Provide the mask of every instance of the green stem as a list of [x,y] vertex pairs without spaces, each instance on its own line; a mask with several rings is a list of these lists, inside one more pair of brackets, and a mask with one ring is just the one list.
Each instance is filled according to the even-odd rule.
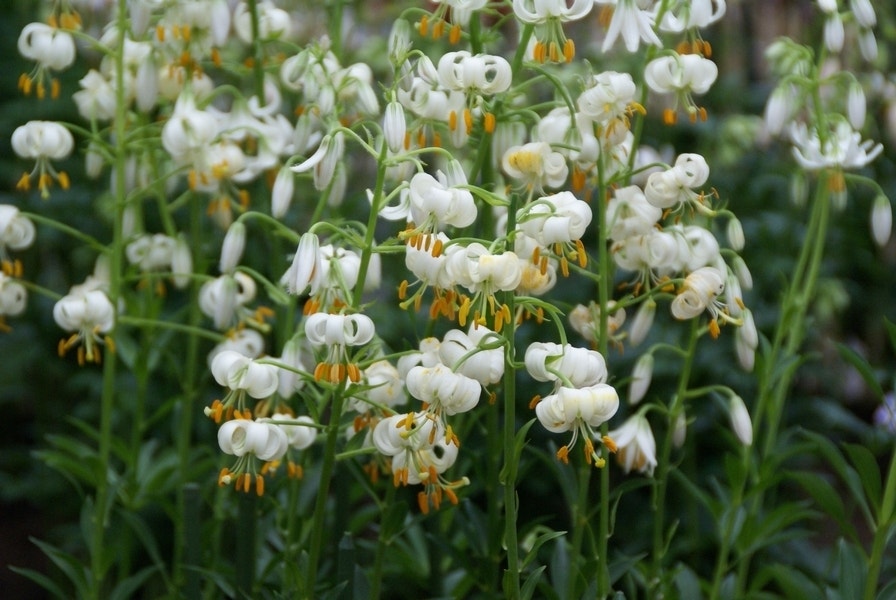
[[[380,596],[381,592],[385,556],[391,540],[388,540],[381,521],[375,554],[370,586],[369,597],[372,600],[378,600]],[[394,503],[396,488],[394,485],[387,485],[385,496],[382,503],[381,516],[385,515],[385,511]]]
[[[202,330],[199,326],[202,316],[198,300],[199,287],[196,280],[191,280],[189,293],[190,299],[186,326],[187,337],[183,379],[182,396],[177,417],[177,437],[176,441],[179,480],[177,500],[177,511],[174,525],[175,533],[174,558],[175,582],[183,581],[185,596],[190,599],[198,598],[200,591],[200,577],[198,572],[190,567],[199,567],[196,541],[190,536],[195,536],[198,524],[191,519],[198,511],[191,504],[198,495],[198,485],[190,480],[189,474],[192,467],[191,444],[194,406],[198,392],[199,343]],[[189,240],[194,241],[202,239],[201,209],[199,202],[191,202],[190,207]]]
[[896,443],[894,443],[893,450],[890,461],[890,466],[886,480],[884,492],[872,543],[872,548],[865,588],[864,600],[873,600],[876,596],[879,578],[883,560],[884,554],[893,524],[892,519],[894,512],[894,503],[896,503]]
[[665,504],[669,475],[672,467],[670,463],[673,443],[673,432],[678,419],[684,411],[684,402],[696,353],[696,346],[700,330],[698,319],[692,319],[691,329],[676,391],[668,410],[667,429],[657,461],[657,472],[655,476],[654,492],[653,571],[650,585],[655,587],[654,592],[659,594],[662,589],[663,558],[665,554]]
[[[607,183],[605,177],[603,155],[597,165],[598,173],[597,199],[598,215],[598,239],[597,244],[598,278],[597,283],[600,310],[598,352],[608,360],[609,344],[609,308],[613,275],[613,267],[608,246],[609,229],[606,214],[606,203]],[[600,488],[597,551],[598,567],[597,578],[598,596],[603,597],[609,596],[610,589],[608,547],[610,534],[609,469],[605,466],[600,473]],[[576,531],[573,536],[578,535],[578,539],[574,539],[574,556],[578,557],[581,544],[581,535]],[[606,422],[601,425],[601,435],[606,436],[609,432],[609,426]],[[581,508],[583,518],[588,519],[584,504]],[[587,480],[585,483],[587,492]]]
[[[775,449],[777,436],[785,402],[796,368],[786,368],[776,375],[775,370],[795,359],[805,337],[805,322],[810,301],[814,297],[829,225],[830,207],[829,173],[822,172],[817,185],[812,211],[801,251],[787,290],[782,301],[780,315],[771,349],[766,358],[759,384],[759,396],[754,416],[754,430],[765,432],[759,461],[771,457]],[[763,508],[764,491],[758,491],[748,506],[748,522],[759,518],[759,511]],[[740,557],[736,589],[744,590],[751,554]],[[739,490],[734,490],[734,496],[744,498],[745,477]]]
[[[103,583],[108,564],[105,558],[105,532],[107,524],[107,505],[111,504],[109,480],[109,472],[111,468],[112,422],[115,400],[117,368],[116,354],[108,351],[103,366],[103,382],[100,411],[99,442],[99,469],[92,527],[91,554],[91,596],[97,600],[104,596]],[[115,165],[115,213],[113,217],[113,236],[109,261],[108,294],[113,307],[117,307],[121,292],[121,279],[123,244],[122,223],[126,194],[126,147],[121,144],[114,147]],[[127,106],[125,94],[123,49],[127,30],[127,0],[118,0],[118,50],[114,56],[115,72],[116,112],[114,119],[115,139],[125,140],[127,125]],[[114,339],[117,325],[108,334]]]
[[[516,323],[512,317],[504,326],[501,333],[507,341],[505,353],[505,366],[502,384],[503,388],[504,410],[503,445],[504,469],[503,493],[504,499],[504,543],[507,553],[507,568],[504,583],[504,597],[513,600],[519,599],[521,594],[519,552],[517,525],[517,515],[518,501],[515,484],[519,465],[515,461],[516,421],[516,390],[515,347],[514,343]],[[519,202],[519,194],[512,194],[508,210],[507,231],[512,232],[516,227],[516,214]],[[504,295],[504,303],[508,306],[510,315],[515,315],[515,294],[507,291]]]
[[260,29],[257,0],[248,0],[248,5],[250,16],[250,20],[252,39],[253,65],[252,64],[253,74],[254,92],[257,97],[261,106],[265,104],[264,86],[263,53],[262,42],[260,39]]
[[312,530],[309,542],[309,553],[308,568],[302,597],[310,600],[315,597],[315,584],[317,580],[318,566],[324,543],[323,536],[326,523],[326,512],[328,496],[336,460],[336,448],[340,435],[340,426],[344,396],[344,390],[336,389],[333,394],[330,415],[326,430],[326,440],[320,478],[316,495]]

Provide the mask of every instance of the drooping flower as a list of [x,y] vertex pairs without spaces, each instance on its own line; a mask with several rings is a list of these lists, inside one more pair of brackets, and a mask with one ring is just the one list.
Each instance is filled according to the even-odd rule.
[[883,152],[883,145],[869,140],[862,141],[860,133],[854,130],[846,120],[837,120],[830,128],[822,143],[819,133],[814,130],[810,132],[805,123],[796,123],[791,126],[790,133],[793,145],[793,154],[798,164],[806,170],[815,171],[826,168],[845,169],[860,169],[869,164]]
[[691,121],[705,121],[707,117],[705,108],[698,107],[693,98],[694,94],[705,94],[718,77],[718,68],[711,60],[695,54],[682,54],[672,53],[652,60],[645,69],[645,81],[652,91],[663,94],[673,94],[675,98],[673,107],[665,109],[663,117],[665,123],[672,124],[676,121],[676,110],[679,103],[683,105]]
[[606,460],[595,451],[592,439],[598,437],[595,429],[611,418],[618,410],[619,400],[616,389],[606,383],[598,383],[592,386],[577,388],[561,386],[553,393],[540,399],[535,407],[536,415],[543,426],[553,433],[573,432],[569,443],[560,448],[556,456],[563,462],[568,462],[568,453],[574,446],[580,434],[585,443],[584,452],[587,461],[601,468]]
[[[34,71],[30,74],[21,74],[18,84],[20,89],[28,96],[34,87],[38,99],[44,99],[46,91],[47,70],[60,71],[70,66],[74,61],[76,53],[76,48],[73,35],[54,26],[38,22],[32,22],[24,27],[18,39],[18,50],[22,56],[37,63]],[[59,94],[59,84],[57,80],[51,78],[51,98],[57,98]]]
[[318,381],[326,380],[332,383],[357,382],[361,381],[361,372],[357,364],[351,361],[347,347],[365,345],[373,339],[375,328],[373,321],[365,314],[331,314],[318,312],[310,315],[305,319],[305,331],[307,339],[315,348],[326,348],[326,357],[318,363],[314,371],[314,378]]
[[60,340],[58,348],[59,355],[62,356],[71,348],[78,345],[77,357],[80,366],[87,362],[101,362],[101,355],[99,346],[106,342],[112,350],[111,338],[101,338],[100,336],[111,331],[115,323],[115,310],[106,293],[98,289],[91,290],[75,291],[63,297],[54,305],[53,314],[55,322],[64,330],[73,332],[69,338]]
[[264,494],[263,468],[260,474],[256,466],[256,460],[267,462],[279,460],[286,454],[289,444],[286,432],[278,425],[260,420],[256,421],[246,418],[236,418],[226,422],[220,427],[217,435],[219,446],[224,453],[238,457],[236,463],[231,467],[222,469],[217,482],[222,486],[235,482],[236,491],[249,492],[253,475],[255,478],[255,492],[260,496]]
[[74,140],[69,130],[59,123],[48,121],[30,121],[14,130],[11,140],[12,148],[19,157],[36,160],[33,171],[22,175],[17,184],[18,189],[29,190],[31,178],[36,176],[42,197],[47,198],[49,194],[49,188],[55,179],[63,189],[67,189],[70,183],[68,175],[63,171],[57,172],[50,163],[51,160],[61,160],[69,156],[74,146]]
[[12,317],[20,315],[26,309],[27,295],[27,291],[23,285],[0,270],[0,332],[9,331],[9,327],[5,324],[5,317]]
[[478,404],[481,393],[481,384],[476,380],[456,372],[444,365],[440,364],[430,368],[419,366],[412,368],[406,377],[406,383],[409,394],[424,403],[424,410],[437,418],[441,418],[445,415],[452,415],[469,411]]
[[649,423],[641,411],[626,420],[620,427],[609,432],[608,436],[614,441],[617,449],[616,454],[617,462],[627,474],[634,469],[651,477],[657,464],[656,451],[656,443]]
[[659,47],[663,45],[654,30],[655,17],[648,1],[646,8],[644,0],[594,0],[597,4],[613,6],[612,15],[602,47],[602,52],[608,52],[615,43],[617,39],[621,36],[627,51],[631,53],[636,52],[641,42]]
[[18,208],[12,205],[2,204],[0,208],[0,261],[8,261],[7,250],[22,250],[28,248],[33,243],[35,236],[35,226],[29,218],[21,214]]
[[555,188],[562,186],[566,181],[569,171],[566,160],[562,154],[553,150],[547,142],[531,142],[520,146],[515,146],[508,149],[502,159],[502,168],[508,176],[519,181],[530,189],[541,191],[546,187]]
[[458,504],[458,499],[455,490],[470,483],[466,477],[451,482],[441,475],[455,463],[458,453],[458,442],[455,436],[447,435],[442,421],[432,418],[426,411],[416,413],[398,414],[381,420],[374,429],[372,439],[374,447],[381,453],[391,458],[391,467],[394,486],[423,483],[425,489],[418,494],[418,500],[421,511],[427,513],[431,504],[437,510],[445,496],[453,504]]
[[571,62],[575,54],[574,42],[566,37],[563,31],[563,23],[582,19],[592,10],[593,0],[572,0],[571,5],[569,0],[513,0],[513,10],[515,15],[521,22],[535,26],[536,45],[533,52],[536,62],[557,62],[561,60]]

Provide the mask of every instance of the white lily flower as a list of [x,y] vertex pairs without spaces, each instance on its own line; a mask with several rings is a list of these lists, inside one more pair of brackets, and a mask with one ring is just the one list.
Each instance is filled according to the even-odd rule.
[[436,229],[441,229],[445,226],[466,227],[474,222],[478,213],[471,191],[460,187],[467,183],[461,169],[452,169],[448,172],[457,178],[453,181],[441,171],[437,172],[438,179],[426,173],[418,173],[411,179],[409,188],[410,216],[414,223],[422,225],[430,222]]
[[472,55],[466,51],[448,52],[440,58],[437,69],[441,85],[450,90],[477,95],[492,95],[506,91],[511,84],[512,76],[510,65],[505,59],[499,56],[483,54]]
[[855,19],[859,26],[866,29],[870,29],[876,25],[876,16],[874,7],[870,0],[850,0],[850,9]]
[[325,347],[342,346],[353,346],[364,345],[371,341],[375,332],[374,322],[368,316],[359,313],[346,315],[342,314],[314,313],[305,319],[305,331],[307,339],[312,345]]
[[11,146],[19,157],[39,160],[59,160],[69,157],[74,146],[74,140],[69,130],[59,123],[48,121],[38,121],[34,120],[16,128],[11,138]]
[[[682,102],[692,121],[706,120],[706,110],[696,106],[692,98],[692,94],[705,94],[718,77],[718,68],[711,60],[695,54],[682,55],[675,53],[652,60],[645,69],[645,82],[651,90],[661,94],[675,94],[677,103]],[[671,108],[664,112],[664,122],[670,124],[675,122],[675,110]]]
[[245,305],[254,300],[257,288],[255,281],[249,276],[241,272],[235,272],[231,274],[225,274],[202,285],[199,292],[199,300],[200,308],[205,315],[213,319],[215,327],[221,330],[225,330],[231,327],[239,320],[241,312]]
[[595,75],[590,87],[586,88],[577,100],[577,106],[580,114],[610,130],[621,124],[623,129],[628,129],[629,114],[640,107],[635,100],[635,96],[637,89],[630,74],[611,71],[606,71]]
[[173,238],[162,234],[144,234],[128,244],[125,250],[126,257],[131,264],[137,266],[141,271],[146,272],[170,267],[176,242]]
[[211,364],[211,371],[217,383],[234,391],[243,391],[253,398],[262,399],[269,397],[277,390],[279,383],[278,369],[275,365],[258,362],[235,351],[226,350],[216,355]]
[[385,139],[388,147],[391,152],[397,154],[401,152],[404,148],[407,127],[404,109],[399,102],[393,101],[387,105],[384,117],[383,130]]
[[517,213],[517,221],[522,232],[536,240],[543,246],[547,247],[557,243],[569,243],[580,239],[585,232],[592,219],[592,212],[590,206],[585,202],[577,198],[568,190],[551,195],[542,197],[521,209]]
[[35,237],[35,227],[30,219],[21,214],[17,207],[6,204],[0,204],[0,259],[5,258],[7,249],[14,250],[23,250],[31,246]]
[[619,402],[618,395],[613,387],[604,383],[598,383],[590,386],[579,388],[573,388],[562,386],[553,394],[542,399],[536,407],[536,412],[540,421],[548,430],[556,433],[573,430],[580,422],[589,425],[593,428],[599,426],[610,419],[617,411]]
[[[272,417],[258,419],[258,423],[264,423],[274,425],[280,429],[285,433],[289,447],[298,450],[308,449],[315,442],[318,431],[317,425],[313,418],[307,415],[303,415],[296,417],[289,413],[281,412],[275,412]],[[282,421],[290,421],[289,424]]]
[[265,347],[265,342],[260,332],[254,329],[246,328],[242,328],[230,333],[227,338],[215,346],[209,353],[207,357],[207,363],[210,368],[215,357],[219,354],[226,351],[233,351],[249,358],[258,358],[263,354]]
[[642,41],[647,44],[661,47],[662,43],[654,30],[655,20],[654,12],[640,6],[643,2],[636,0],[594,0],[597,4],[613,6],[613,13],[602,47],[602,52],[608,52],[621,34],[627,52],[633,53],[637,51],[639,46]]
[[826,137],[823,145],[816,130],[810,133],[804,122],[792,125],[790,133],[793,144],[793,154],[798,164],[805,169],[811,171],[827,168],[858,169],[868,165],[883,152],[883,146],[870,140],[861,141],[861,134],[853,129],[847,121],[836,121]]
[[79,114],[87,120],[108,121],[114,118],[116,109],[116,97],[113,85],[97,70],[91,69],[79,82],[81,89],[73,94],[72,97],[78,108]]
[[637,186],[633,185],[614,190],[606,209],[606,217],[609,224],[609,239],[616,241],[621,241],[634,236],[647,234],[653,229],[662,216],[663,209],[649,202],[643,191]]
[[271,212],[273,217],[279,219],[283,217],[287,212],[293,199],[295,188],[295,179],[291,171],[288,167],[282,167],[278,172],[274,182],[271,194]]
[[427,412],[437,415],[452,415],[469,411],[478,404],[482,389],[480,383],[474,379],[453,371],[442,363],[430,368],[419,366],[412,368],[407,375],[405,382],[410,395],[425,403]]
[[2,318],[8,316],[12,317],[20,315],[25,310],[27,301],[27,291],[23,285],[0,271],[0,331],[4,330],[5,326]]
[[65,69],[74,62],[76,50],[74,39],[70,33],[40,22],[33,22],[24,27],[18,38],[18,50],[23,57],[36,62],[42,67],[59,71]]
[[382,420],[374,428],[372,439],[373,444],[381,454],[392,457],[393,482],[397,485],[425,483],[427,490],[436,489],[427,493],[422,492],[424,501],[436,494],[437,498],[441,500],[441,492],[446,492],[451,502],[456,504],[457,499],[451,489],[467,483],[465,481],[449,483],[438,477],[455,463],[459,448],[453,439],[446,440],[444,427],[438,420],[434,420],[425,412],[394,415]]
[[520,146],[515,146],[508,149],[502,157],[502,168],[509,177],[519,180],[524,184],[538,190],[548,187],[556,188],[562,186],[566,181],[569,170],[564,156],[559,152],[553,151],[547,142],[531,142]]
[[[284,38],[289,35],[291,27],[291,19],[289,13],[277,7],[269,0],[263,0],[255,5],[258,16],[258,34],[260,39]],[[246,2],[240,2],[234,10],[232,22],[234,30],[239,38],[246,44],[251,44],[255,41],[252,35],[252,17]]]
[[[294,393],[304,387],[304,380],[296,371],[283,368],[278,368],[278,385],[277,392],[279,396],[285,399],[291,398]],[[282,353],[277,361],[300,371],[308,371],[307,367],[304,363],[302,354],[302,348],[297,338],[293,337],[288,340],[284,345]]]
[[[362,381],[370,388],[364,392],[364,397],[369,401],[382,406],[393,407],[404,403],[407,399],[404,383],[404,378],[396,367],[387,360],[380,360],[373,363],[363,371]],[[359,412],[365,412],[370,406],[365,402],[357,400],[353,403],[353,408]]]
[[548,60],[555,62],[562,60],[571,63],[575,52],[574,43],[566,38],[563,32],[562,23],[582,19],[593,9],[593,0],[572,0],[571,5],[569,0],[513,0],[513,10],[516,17],[523,23],[535,25],[536,40],[533,50],[535,60],[542,63]]
[[620,427],[609,432],[609,436],[615,443],[617,448],[616,455],[617,461],[627,474],[634,469],[651,477],[657,464],[656,453],[656,443],[649,423],[643,414],[639,412],[626,420]]
[[671,309],[673,316],[678,319],[683,320],[694,318],[708,309],[714,319],[718,316],[717,298],[725,291],[725,281],[721,273],[716,268],[707,266],[697,269],[687,276],[681,290],[672,302]]
[[111,331],[115,324],[115,310],[106,293],[98,289],[85,290],[73,291],[56,302],[53,309],[54,320],[62,329],[75,333],[66,340],[60,341],[58,350],[61,356],[80,341],[84,345],[78,348],[78,364],[86,362],[100,362],[100,354],[98,346],[101,342],[100,335]]
[[509,251],[498,254],[493,254],[484,246],[476,241],[464,248],[460,248],[447,257],[446,274],[454,284],[462,286],[474,293],[482,292],[486,295],[490,295],[497,291],[512,291],[519,285],[522,275],[517,255]]
[[593,386],[606,381],[608,374],[604,357],[598,352],[589,349],[575,347],[568,344],[564,345],[548,342],[534,342],[528,346],[525,355],[525,363],[528,373],[538,381],[550,381],[578,388]]
[[480,385],[485,386],[496,383],[503,377],[505,364],[503,347],[499,346],[489,349],[483,349],[481,345],[493,343],[500,339],[497,334],[484,326],[480,325],[475,327],[471,327],[468,334],[456,329],[449,330],[444,336],[439,348],[439,357],[442,363],[447,366],[455,372],[477,381]]
[[219,429],[217,437],[219,446],[224,453],[240,457],[250,454],[256,456],[259,460],[268,461],[278,460],[284,456],[288,447],[288,441],[286,433],[278,426],[268,422],[245,419],[234,419],[224,423]]
[[[692,0],[689,2],[680,4],[666,12],[659,29],[667,32],[680,33],[688,29],[703,29],[720,20],[726,12],[726,0]],[[674,8],[679,8],[677,15]]]

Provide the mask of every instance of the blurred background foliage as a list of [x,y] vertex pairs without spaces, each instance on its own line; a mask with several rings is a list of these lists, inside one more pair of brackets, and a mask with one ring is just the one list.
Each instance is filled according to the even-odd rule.
[[[709,158],[711,183],[743,223],[747,244],[742,254],[753,275],[754,289],[745,295],[761,333],[770,335],[778,317],[776,306],[801,245],[806,209],[793,201],[794,170],[788,147],[762,137],[760,117],[771,85],[762,56],[763,48],[779,34],[806,41],[818,32],[805,30],[815,7],[809,0],[729,0],[729,15],[707,35],[720,68],[720,81],[705,101],[710,117],[706,123],[665,128],[656,121],[647,128],[645,142],[661,150],[699,152]],[[12,331],[0,334],[0,408],[7,424],[0,446],[0,587],[8,598],[41,598],[43,594],[4,566],[10,564],[48,571],[48,561],[28,539],[33,536],[76,551],[79,543],[78,521],[84,496],[79,483],[46,466],[34,453],[46,449],[59,434],[80,436],[71,419],[96,422],[101,372],[92,368],[78,368],[72,357],[57,358],[56,345],[62,333],[52,320],[52,300],[31,293],[26,314],[11,321]],[[883,323],[896,320],[896,241],[877,249],[869,236],[870,193],[851,189],[848,202],[831,233],[805,351],[812,358],[801,368],[784,415],[788,424],[814,430],[831,439],[864,443],[878,456],[893,437],[869,424],[878,401],[855,369],[842,359],[835,344],[845,344],[867,360],[886,393],[893,391],[894,357]],[[15,49],[21,27],[39,17],[39,1],[7,0],[0,7],[0,53],[5,63],[0,72],[0,202],[54,217],[101,239],[108,238],[108,224],[94,218],[104,195],[105,178],[95,182],[84,178],[80,155],[61,165],[74,182],[70,191],[54,190],[49,199],[15,191],[15,182],[27,166],[12,153],[9,140],[14,129],[29,119],[79,120],[70,95],[90,65],[84,59],[61,75],[62,98],[40,102],[20,95],[15,84],[19,74],[31,69]],[[893,91],[894,31],[893,7],[879,2],[879,72],[856,72],[868,89],[869,115],[866,137],[884,142],[887,150],[868,170],[892,200],[896,197],[896,95]],[[551,437],[536,426],[531,432],[529,471],[522,473],[519,496],[528,498],[519,522],[566,529],[565,503],[554,482],[564,476],[550,452]],[[39,227],[37,244],[21,255],[27,279],[61,293],[93,271],[93,253],[46,227]],[[693,413],[682,470],[697,484],[709,486],[725,470],[721,460],[730,444],[724,407],[704,399]],[[718,380],[717,373],[750,403],[757,382],[738,368],[730,333],[725,330],[717,342],[702,344],[693,385]],[[692,536],[677,542],[695,565],[712,563],[711,526],[692,497],[673,484],[668,505],[677,508],[674,517],[691,522]],[[612,542],[617,551],[633,556],[649,545],[649,533],[637,522],[650,512],[650,495],[630,493],[622,501],[640,509],[621,511]],[[386,2],[358,4],[358,57],[382,42],[395,13]],[[163,417],[149,427],[156,445],[173,443],[170,401],[178,392],[177,383],[160,377],[151,382],[158,402],[148,410]],[[214,432],[204,421],[196,426],[197,455],[203,458],[206,507],[215,503]],[[426,588],[428,557],[411,535],[403,551],[420,565],[416,572],[400,574],[408,598]],[[821,567],[839,532],[815,522],[807,543],[819,554],[815,568]],[[676,364],[659,357],[650,394],[669,394],[676,380]],[[144,508],[143,517],[154,526],[164,553],[169,525],[161,507]],[[602,64],[587,40],[588,29],[596,26],[596,10],[575,34],[580,55],[593,55],[596,72]],[[412,317],[392,315],[401,321],[386,337],[395,349],[409,346],[401,333]],[[477,457],[463,455],[455,469],[477,479]],[[476,536],[476,511],[462,502],[469,527],[457,535]],[[670,323],[652,336],[678,340],[681,324]],[[609,360],[628,372],[634,358],[616,353]],[[568,290],[570,302],[588,301],[580,288]],[[313,471],[299,504],[311,502]],[[533,396],[532,383],[522,377],[520,395]],[[398,496],[413,507],[412,490],[398,490]],[[482,489],[474,485],[468,494],[474,505]],[[214,258],[220,237],[204,253]],[[122,400],[132,382],[122,376]],[[613,485],[627,481],[617,469]],[[337,483],[336,497],[351,486]],[[128,422],[128,406],[122,405],[122,421]],[[373,518],[362,511],[354,519]],[[364,202],[359,195],[345,202]],[[808,456],[799,460],[819,465]]]

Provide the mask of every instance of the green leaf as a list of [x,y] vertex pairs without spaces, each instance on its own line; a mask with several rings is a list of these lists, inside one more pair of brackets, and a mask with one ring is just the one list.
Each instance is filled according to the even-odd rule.
[[635,566],[642,563],[646,557],[648,553],[642,553],[632,556],[622,556],[611,563],[608,567],[610,584],[612,585],[627,573],[631,572]]
[[830,483],[817,473],[802,472],[789,472],[788,476],[801,485],[804,489],[816,502],[825,513],[836,521],[841,531],[852,541],[856,541],[858,537],[854,526],[848,520],[844,504],[840,496],[833,488]]
[[875,516],[879,513],[882,496],[881,485],[881,474],[879,466],[876,459],[870,450],[863,445],[844,443],[843,446],[847,453],[851,462],[856,469],[859,475],[868,500],[873,508]]
[[135,593],[152,574],[157,571],[157,567],[153,565],[145,568],[118,583],[109,596],[109,600],[129,600],[135,597]]
[[396,501],[387,506],[383,513],[381,526],[384,543],[389,544],[405,527],[405,520],[408,513],[408,504],[402,501]]
[[876,597],[876,600],[896,600],[896,579],[887,585],[882,589],[880,591]]
[[43,588],[55,597],[62,600],[66,600],[71,597],[71,593],[66,593],[53,581],[45,575],[34,570],[10,565],[9,569],[16,573],[29,579]]
[[66,576],[74,585],[78,597],[85,598],[90,596],[90,588],[88,582],[88,569],[75,557],[50,544],[34,538],[29,538],[32,542],[40,548],[47,556]]
[[526,436],[529,430],[537,420],[533,418],[521,427],[517,432],[515,437],[513,454],[511,458],[506,461],[499,474],[499,480],[502,485],[515,485],[517,478],[517,470],[522,452],[526,444]]
[[867,572],[868,559],[859,547],[840,538],[838,543],[839,581],[839,589],[841,597],[845,599],[858,599],[863,597]]
[[849,490],[853,498],[858,504],[869,523],[873,523],[873,517],[866,501],[861,479],[856,471],[846,461],[843,455],[834,443],[819,434],[806,430],[802,430],[802,435],[812,440],[817,445],[815,449],[821,453],[828,463],[838,474]]
[[543,565],[532,572],[526,580],[521,589],[521,600],[531,600],[542,574],[547,567]]
[[138,515],[127,510],[116,510],[117,514],[126,522],[136,536],[140,541],[169,590],[174,593],[173,585],[165,569],[165,563],[161,556],[157,543],[150,530]]
[[521,564],[521,568],[525,568],[537,555],[538,550],[547,542],[553,539],[564,536],[567,532],[565,531],[549,531],[538,536],[532,543],[530,550],[528,551]]
[[678,598],[686,598],[690,600],[700,600],[702,596],[699,577],[691,568],[681,562],[678,566],[674,579],[675,586],[678,592]]
[[803,600],[821,600],[825,597],[817,582],[793,567],[781,563],[765,565],[757,575],[757,579],[769,578],[775,581],[783,592],[783,597],[790,598],[799,598]]
[[868,363],[866,359],[861,356],[853,349],[841,343],[836,344],[838,352],[842,358],[853,366],[858,372],[879,401],[883,399],[884,393],[871,367]]
[[550,569],[549,576],[551,581],[552,587],[560,592],[561,598],[565,597],[566,592],[569,588],[570,564],[569,556],[567,546],[564,539],[558,539],[555,545],[550,564]]

